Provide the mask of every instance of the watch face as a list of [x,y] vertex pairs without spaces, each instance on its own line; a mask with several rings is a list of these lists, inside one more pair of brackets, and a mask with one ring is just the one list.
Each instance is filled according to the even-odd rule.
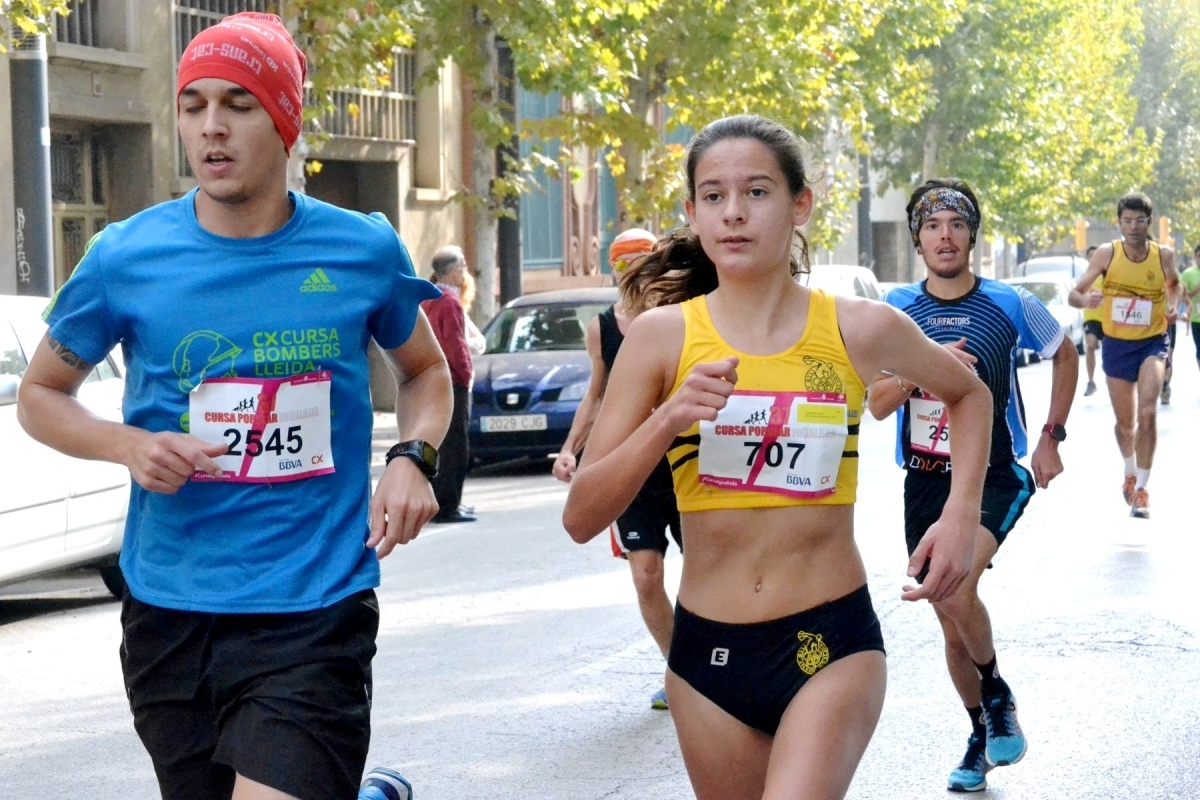
[[428,477],[432,477],[437,474],[439,465],[438,450],[428,443],[421,440],[411,440],[394,445],[387,455],[385,460],[388,464],[393,459],[400,456],[407,456],[416,463]]

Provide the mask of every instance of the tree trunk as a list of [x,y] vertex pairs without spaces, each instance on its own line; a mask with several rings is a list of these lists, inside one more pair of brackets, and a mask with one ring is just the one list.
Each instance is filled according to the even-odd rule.
[[[498,222],[491,197],[491,186],[496,174],[496,145],[485,136],[475,133],[471,155],[471,192],[483,201],[474,205],[473,222],[475,251],[472,263],[475,268],[477,289],[472,316],[477,319],[488,320],[495,314],[498,271],[497,264]],[[497,56],[494,30],[489,22],[476,15],[474,23],[479,59],[485,66],[479,82],[474,87],[473,103],[482,111],[492,115],[498,102],[497,71]]]
[[923,147],[922,181],[928,180],[936,176],[937,159],[942,131],[940,123],[935,119],[931,119],[926,129]]
[[305,168],[306,161],[313,151],[302,132],[289,154],[287,173],[287,188],[301,194],[305,193],[307,174]]
[[[617,182],[617,210],[618,232],[635,226],[645,226],[647,220],[637,218],[628,206],[627,199],[630,192],[639,189],[644,178],[644,150],[637,142],[627,139],[621,146],[622,155],[625,165],[623,180]],[[630,86],[630,109],[639,120],[648,120],[652,104],[649,70],[645,70]]]

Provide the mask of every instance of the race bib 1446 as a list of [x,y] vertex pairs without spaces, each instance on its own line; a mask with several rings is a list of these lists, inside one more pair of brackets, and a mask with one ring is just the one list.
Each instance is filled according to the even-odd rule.
[[1151,322],[1152,302],[1147,299],[1132,297],[1114,297],[1112,301],[1112,321],[1119,324],[1141,327],[1149,326]]
[[206,380],[190,393],[190,433],[207,442],[227,444],[229,452],[215,459],[225,474],[218,479],[197,470],[194,479],[265,483],[284,482],[335,472],[331,444],[330,407],[331,372],[322,371],[278,379],[220,378]]

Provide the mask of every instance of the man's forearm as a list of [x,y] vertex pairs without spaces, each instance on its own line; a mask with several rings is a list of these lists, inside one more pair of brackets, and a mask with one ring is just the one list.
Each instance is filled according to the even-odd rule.
[[131,439],[144,432],[120,422],[105,419],[96,415],[71,395],[47,386],[27,381],[21,386],[17,420],[32,438],[67,455],[82,459],[126,463]]
[[578,407],[570,429],[562,447],[562,451],[576,455],[583,449],[598,414],[601,399],[596,398],[589,392],[583,399]]
[[1073,402],[1078,381],[1079,365],[1079,356],[1072,341],[1064,338],[1053,358],[1051,395],[1047,422],[1065,425]]
[[397,424],[401,440],[420,439],[439,447],[448,429],[453,410],[454,401],[448,365],[442,360],[419,373],[397,383],[396,413]]

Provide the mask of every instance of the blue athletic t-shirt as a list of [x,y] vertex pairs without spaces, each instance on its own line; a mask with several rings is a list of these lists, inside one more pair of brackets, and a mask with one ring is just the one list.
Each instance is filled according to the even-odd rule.
[[174,609],[224,613],[296,612],[320,608],[380,583],[376,554],[367,548],[372,423],[367,350],[373,337],[385,350],[403,345],[413,330],[421,301],[440,295],[430,282],[416,278],[407,250],[385,217],[344,210],[301,194],[289,193],[295,210],[285,226],[263,238],[231,239],[208,233],[195,220],[194,191],[178,200],[161,204],[102,230],[46,311],[49,334],[89,363],[97,363],[120,343],[127,368],[123,416],[127,424],[153,432],[189,432],[189,394],[209,378],[276,378],[326,371],[332,374],[329,392],[332,473],[281,483],[234,483],[191,480],[172,496],[133,486],[120,564],[131,594],[143,602]]
[[[926,291],[925,282],[889,289],[883,300],[913,318],[928,337],[942,345],[966,338],[965,351],[977,358],[976,372],[992,393],[993,418],[989,466],[1003,465],[1024,456],[1028,450],[1024,411],[1013,357],[1018,346],[1035,351],[1047,358],[1052,357],[1065,335],[1061,326],[1041,301],[1023,288],[990,279],[977,277],[975,287],[963,297],[949,301],[936,298]],[[914,452],[911,446],[910,403],[906,403],[897,416],[896,460],[900,466],[917,471],[945,474],[950,472],[950,459],[926,451]]]

